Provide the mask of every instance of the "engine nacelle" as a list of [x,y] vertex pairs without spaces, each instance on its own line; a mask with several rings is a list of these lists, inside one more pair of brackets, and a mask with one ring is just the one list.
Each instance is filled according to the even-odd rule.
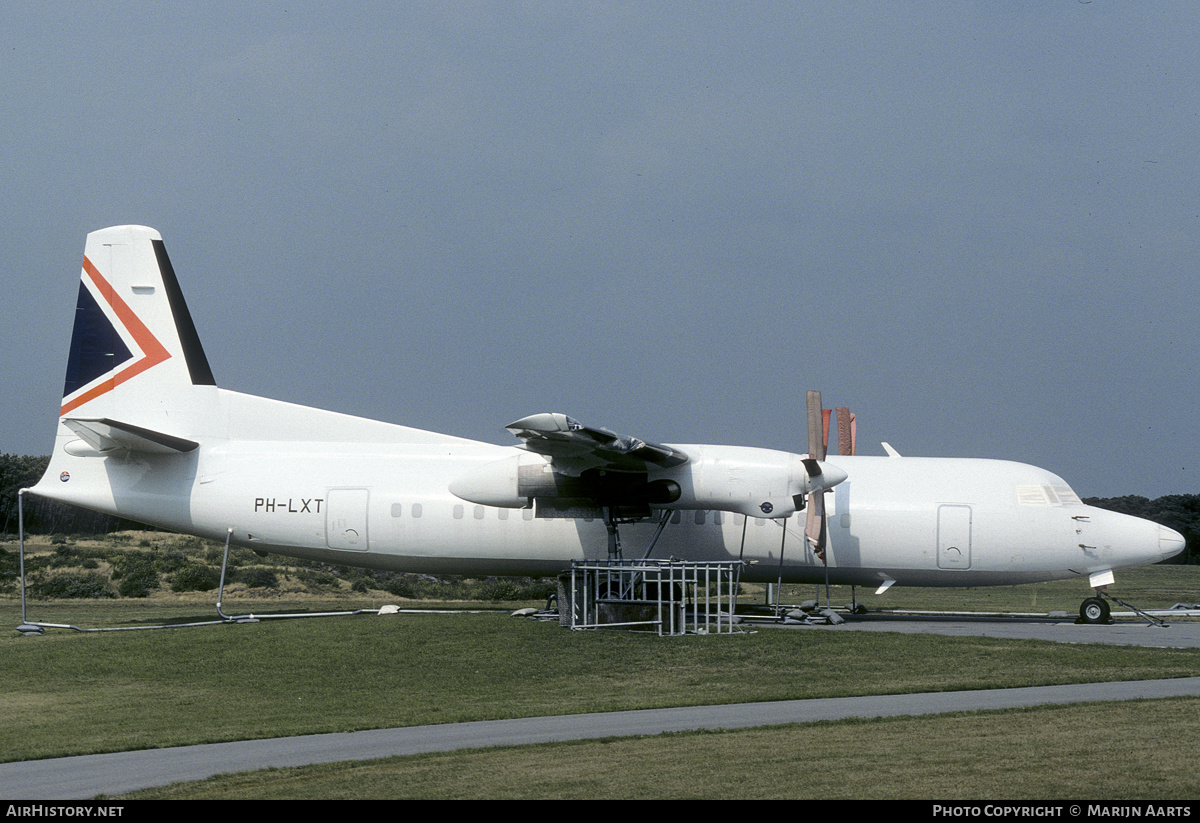
[[457,478],[448,486],[451,492],[462,499],[482,505],[511,508],[527,507],[532,499],[548,503],[587,502],[595,506],[636,506],[671,509],[706,509],[727,511],[759,518],[784,518],[803,508],[806,495],[826,490],[847,478],[844,471],[835,466],[786,452],[755,448],[705,445],[671,447],[689,456],[686,463],[671,467],[648,466],[647,472],[619,471],[590,468],[573,475],[558,470],[553,462],[539,454],[524,452],[484,465]]
[[679,501],[666,508],[711,509],[740,513],[751,517],[777,519],[787,517],[804,507],[805,497],[811,493],[824,491],[846,479],[846,472],[835,466],[782,451],[744,447],[703,445],[678,447],[689,454],[689,462],[675,471],[686,476],[687,483],[680,479],[682,491]]
[[529,498],[520,494],[519,478],[522,468],[533,468],[538,471],[550,471],[550,463],[539,455],[528,452],[522,452],[512,457],[485,464],[464,474],[450,483],[449,491],[460,498],[477,504],[504,508],[523,508],[529,504]]
[[450,484],[449,490],[459,498],[484,505],[512,508],[526,507],[532,499],[553,502],[570,501],[575,504],[585,503],[597,506],[650,506],[661,507],[679,500],[681,491],[678,483],[669,478],[650,479],[646,472],[610,471],[591,467],[574,476],[555,470],[554,464],[542,456],[526,452],[484,465],[457,478]]

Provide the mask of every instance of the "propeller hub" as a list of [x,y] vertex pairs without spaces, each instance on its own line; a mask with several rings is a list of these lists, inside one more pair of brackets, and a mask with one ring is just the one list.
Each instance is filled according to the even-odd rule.
[[821,472],[821,478],[820,480],[821,488],[825,490],[830,489],[848,479],[848,473],[839,467],[823,461],[820,462]]

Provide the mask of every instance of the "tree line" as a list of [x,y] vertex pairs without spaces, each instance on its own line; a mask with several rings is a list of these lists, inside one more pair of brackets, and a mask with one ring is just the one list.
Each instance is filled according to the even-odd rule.
[[[1169,527],[1181,533],[1187,539],[1187,549],[1172,562],[1183,563],[1200,563],[1200,494],[1168,495],[1154,499],[1138,496],[1103,498],[1083,498],[1086,504],[1147,519]],[[103,534],[147,527],[140,523],[95,512],[33,495],[25,495],[24,518],[26,531],[35,534]],[[34,486],[45,472],[49,462],[49,456],[23,456],[0,453],[0,534],[15,534],[18,528],[17,494],[20,489]]]

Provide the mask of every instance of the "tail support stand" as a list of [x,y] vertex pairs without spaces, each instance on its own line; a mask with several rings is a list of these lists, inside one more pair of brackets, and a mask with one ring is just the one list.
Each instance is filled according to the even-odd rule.
[[27,618],[24,538],[23,505],[24,496],[28,489],[19,489],[18,494],[18,519],[19,541],[19,567],[21,598],[21,623],[16,629],[23,634],[28,635],[44,634],[44,630],[41,625],[29,622]]
[[216,611],[222,619],[229,622],[250,623],[260,622],[253,614],[235,617],[225,614],[222,610],[223,592],[226,579],[231,539],[234,529],[228,528],[226,536],[218,592],[216,606]]
[[234,529],[229,527],[226,536],[216,606],[217,613],[225,623],[257,623],[269,618],[285,619],[307,617],[319,617],[346,616],[364,614],[380,614],[380,609],[364,609],[330,612],[314,612],[256,615],[252,613],[241,615],[228,615],[222,610],[224,585],[226,581],[231,540]]
[[380,613],[379,609],[362,609],[349,611],[259,615],[250,614],[237,616],[226,615],[222,610],[223,591],[227,575],[229,553],[233,529],[228,529],[225,544],[216,608],[221,620],[186,623],[111,627],[94,627],[86,628],[70,624],[32,622],[28,620],[26,602],[25,551],[23,508],[24,495],[29,489],[21,489],[18,493],[19,564],[21,596],[21,623],[16,629],[24,635],[43,635],[46,628],[67,629],[79,632],[103,632],[177,628],[188,628],[235,623],[256,623],[267,617],[284,618],[337,616]]

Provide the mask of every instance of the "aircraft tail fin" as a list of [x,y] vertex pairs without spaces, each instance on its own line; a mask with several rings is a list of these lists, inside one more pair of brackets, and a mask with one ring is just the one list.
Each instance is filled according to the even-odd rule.
[[[116,226],[87,235],[55,445],[47,472],[31,490],[38,495],[146,522],[186,522],[185,513],[167,510],[186,498],[170,492],[188,484],[197,470],[201,438],[219,436],[225,423],[221,414],[220,394],[159,232],[143,226]],[[151,483],[143,475],[151,465],[159,472]]]
[[194,386],[215,386],[213,375],[159,233],[143,226],[119,226],[92,232],[87,238],[60,416],[80,414],[93,420],[110,417],[127,418],[126,410],[162,408],[162,400]]

